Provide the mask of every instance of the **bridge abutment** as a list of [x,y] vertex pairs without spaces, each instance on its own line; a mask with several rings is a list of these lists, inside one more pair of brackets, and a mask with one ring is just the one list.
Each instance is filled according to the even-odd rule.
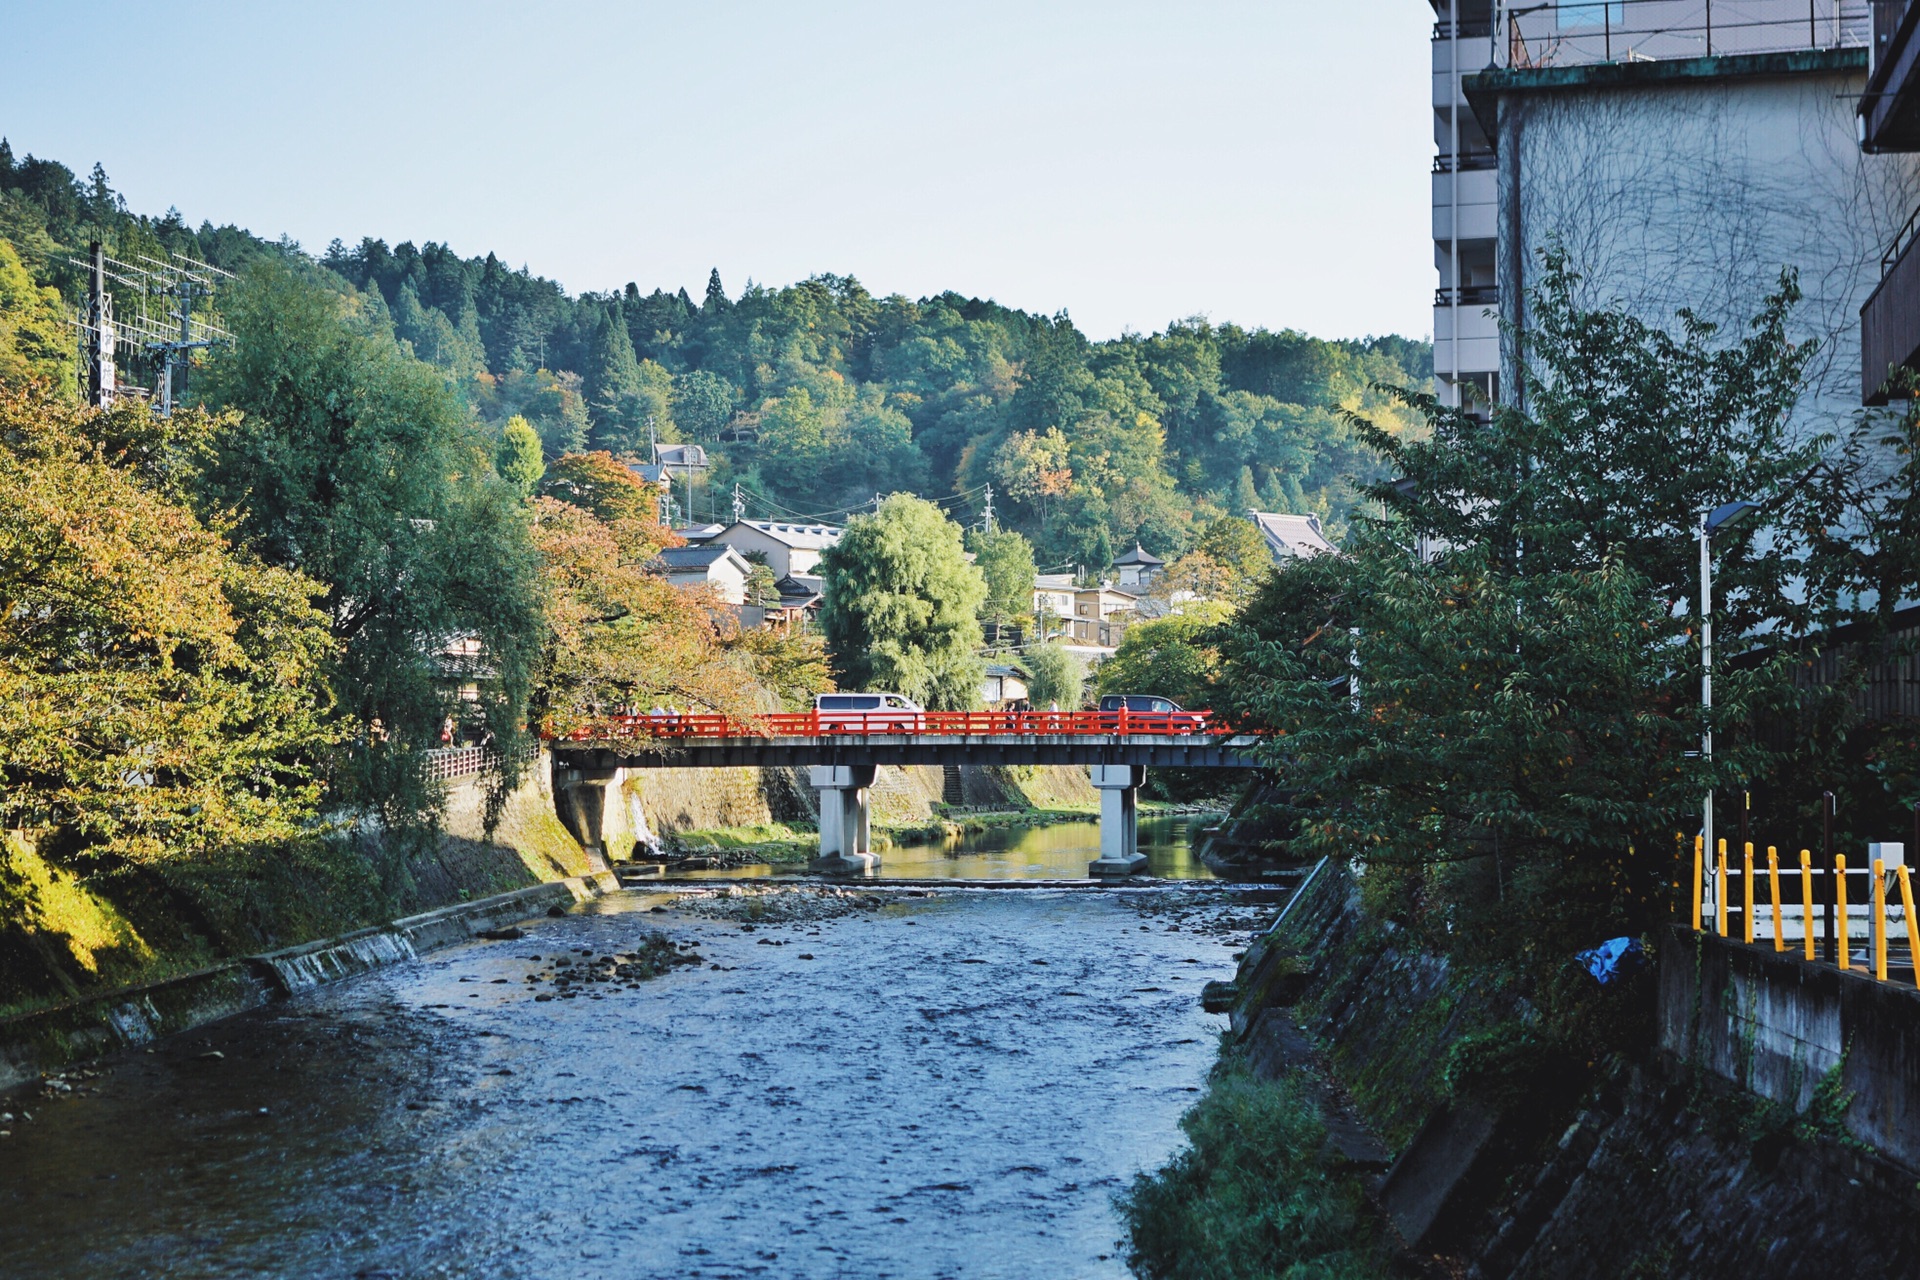
[[1090,779],[1101,796],[1101,857],[1089,865],[1089,874],[1095,877],[1118,877],[1136,874],[1144,870],[1147,860],[1138,850],[1137,797],[1145,769],[1130,765],[1095,765],[1090,767]]
[[810,782],[820,793],[820,855],[809,867],[815,873],[845,875],[869,874],[879,868],[879,858],[871,852],[871,817],[869,793],[877,772],[877,765],[810,766]]
[[562,823],[583,848],[590,872],[596,873],[610,870],[605,843],[605,819],[607,788],[619,773],[618,767],[560,766],[556,760],[553,770],[553,792],[557,813]]

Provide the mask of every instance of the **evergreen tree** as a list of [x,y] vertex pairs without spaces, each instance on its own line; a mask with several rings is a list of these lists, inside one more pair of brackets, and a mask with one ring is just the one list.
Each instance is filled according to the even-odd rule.
[[1255,485],[1251,466],[1242,466],[1236,480],[1232,500],[1233,514],[1243,516],[1248,512],[1261,509],[1259,495]]
[[708,319],[716,318],[732,306],[724,289],[717,267],[711,269],[701,310]]
[[545,473],[540,439],[526,419],[516,415],[507,421],[496,457],[496,468],[503,479],[514,486],[524,495],[531,495]]

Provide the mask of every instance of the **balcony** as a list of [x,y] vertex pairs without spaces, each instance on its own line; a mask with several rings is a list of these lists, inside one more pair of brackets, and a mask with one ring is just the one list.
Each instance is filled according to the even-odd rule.
[[1436,292],[1433,317],[1434,367],[1438,375],[1449,378],[1456,370],[1464,378],[1499,370],[1499,326],[1497,317],[1498,289],[1494,285],[1463,286],[1459,291],[1460,306],[1452,306],[1453,290],[1442,288]]
[[1868,46],[1873,27],[1868,0],[1677,0],[1587,0],[1581,3],[1544,3],[1508,12],[1503,34],[1494,38],[1494,55],[1500,66],[1519,69],[1670,60]]
[[[1489,168],[1450,174],[1436,174],[1431,178],[1432,212],[1432,235],[1437,242],[1457,238],[1463,240],[1493,240],[1496,235],[1497,174]],[[1453,203],[1457,185],[1458,204]]]
[[1882,279],[1861,310],[1861,348],[1862,404],[1885,405],[1889,398],[1883,386],[1891,369],[1898,367],[1920,370],[1920,247],[1920,209],[1915,212],[1882,259]]
[[1902,2],[1874,4],[1873,70],[1859,106],[1861,144],[1868,153],[1920,151],[1920,56],[1920,5]]

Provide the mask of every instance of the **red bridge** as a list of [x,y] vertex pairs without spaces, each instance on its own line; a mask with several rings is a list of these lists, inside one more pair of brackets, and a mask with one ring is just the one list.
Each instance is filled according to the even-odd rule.
[[1090,868],[1093,874],[1132,874],[1145,863],[1137,851],[1136,800],[1145,767],[1256,768],[1254,741],[1206,712],[930,712],[875,710],[769,714],[752,720],[697,714],[619,715],[552,740],[554,779],[563,817],[590,852],[598,852],[606,786],[627,769],[674,767],[806,767],[821,796],[821,856],[814,869],[826,872],[860,872],[878,866],[870,848],[867,792],[879,766],[1040,765],[1085,766],[1102,797],[1102,857]]

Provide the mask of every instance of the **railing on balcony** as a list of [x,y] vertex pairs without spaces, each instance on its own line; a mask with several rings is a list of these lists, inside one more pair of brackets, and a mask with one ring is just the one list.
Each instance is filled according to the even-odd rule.
[[1491,170],[1497,168],[1497,152],[1489,149],[1463,152],[1457,156],[1438,155],[1434,158],[1432,171],[1436,174],[1447,174],[1457,170],[1463,172]]
[[1445,307],[1454,305],[1456,300],[1453,295],[1457,292],[1459,305],[1477,305],[1488,306],[1497,304],[1499,299],[1499,288],[1494,285],[1467,285],[1455,290],[1443,287],[1436,291],[1434,306]]
[[1579,3],[1543,3],[1508,7],[1505,16],[1503,49],[1496,39],[1494,61],[1508,68],[1539,68],[1867,46],[1871,38],[1872,24],[1869,0],[1587,0]]

